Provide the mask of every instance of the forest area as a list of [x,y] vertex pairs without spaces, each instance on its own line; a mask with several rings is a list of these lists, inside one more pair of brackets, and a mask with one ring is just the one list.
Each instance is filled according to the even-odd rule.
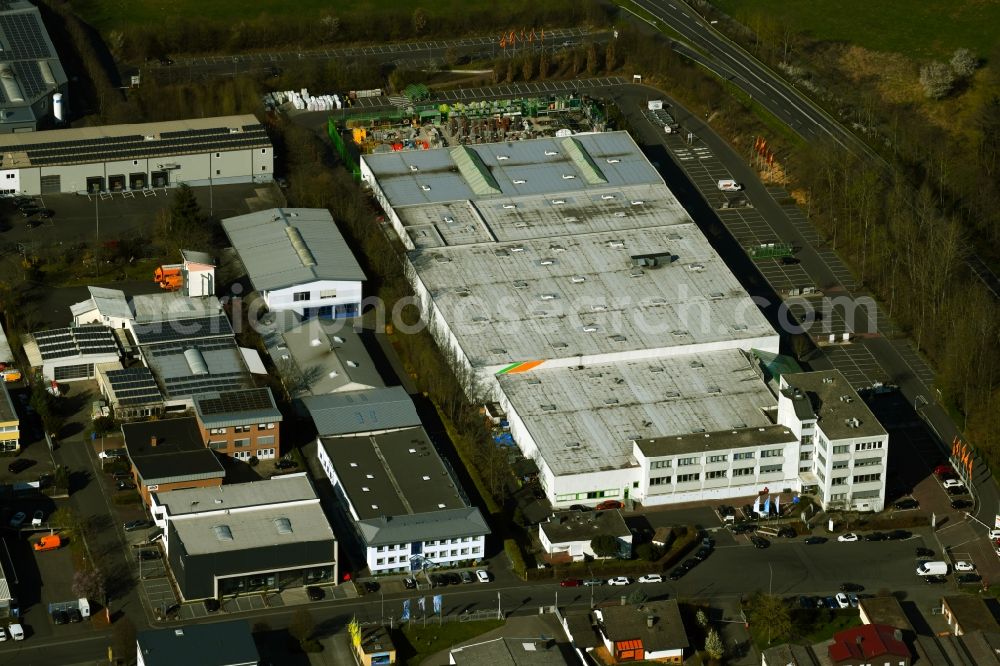
[[786,175],[796,196],[833,247],[849,263],[859,280],[876,294],[888,312],[931,361],[937,374],[936,387],[960,427],[996,470],[1000,464],[1000,355],[1000,302],[968,267],[966,257],[974,253],[997,272],[1000,264],[1000,45],[977,55],[961,44],[962,34],[951,35],[957,41],[920,49],[915,44],[899,43],[902,53],[863,52],[855,45],[805,34],[778,13],[740,13],[740,24],[719,13],[715,5],[702,0],[695,4],[743,47],[787,77],[880,153],[889,167],[854,157],[835,145],[785,146]]

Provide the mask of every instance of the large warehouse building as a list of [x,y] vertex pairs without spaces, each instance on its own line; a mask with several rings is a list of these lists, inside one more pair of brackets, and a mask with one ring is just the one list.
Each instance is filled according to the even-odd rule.
[[8,194],[37,195],[41,194],[118,192],[175,186],[184,183],[194,186],[216,184],[267,182],[273,181],[273,148],[264,128],[252,114],[154,123],[89,127],[16,134],[0,135],[0,182]]
[[408,251],[408,272],[430,330],[467,370],[474,372],[505,411],[516,444],[539,465],[541,482],[555,507],[609,498],[632,499],[657,504],[753,494],[762,488],[813,488],[816,475],[802,476],[797,453],[778,467],[767,462],[734,478],[718,459],[695,461],[713,468],[676,475],[653,475],[659,487],[652,490],[634,442],[717,432],[739,432],[771,452],[775,436],[798,448],[797,436],[776,424],[777,398],[766,384],[750,351],[778,353],[779,337],[627,132],[362,156],[361,172]]
[[[50,125],[63,118],[67,89],[67,77],[44,25],[38,8],[25,0],[3,0],[0,4],[0,133],[31,132],[42,126]],[[10,190],[6,183],[0,189]]]

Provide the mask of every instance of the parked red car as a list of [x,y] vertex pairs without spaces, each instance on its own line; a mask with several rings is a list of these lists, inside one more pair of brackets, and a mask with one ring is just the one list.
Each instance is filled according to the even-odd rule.
[[599,511],[604,510],[620,509],[624,508],[623,502],[616,500],[605,500],[597,505],[595,509]]
[[565,579],[560,582],[560,587],[577,587],[582,585],[583,581],[579,579]]
[[946,475],[953,475],[955,472],[951,465],[946,464],[942,464],[937,466],[934,470],[934,474],[939,477]]

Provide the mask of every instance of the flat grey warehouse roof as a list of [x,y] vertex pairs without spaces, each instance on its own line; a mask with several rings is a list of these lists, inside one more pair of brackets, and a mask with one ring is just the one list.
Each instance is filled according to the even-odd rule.
[[[223,554],[237,551],[299,543],[328,541],[333,545],[335,537],[320,504],[316,502],[307,504],[269,506],[238,511],[225,515],[206,515],[171,521],[188,554],[193,555],[213,553]],[[330,560],[335,559],[334,547],[330,549]]]
[[397,386],[329,394],[303,396],[303,402],[313,419],[319,436],[344,435],[418,426],[422,422],[411,399],[403,387]]
[[698,228],[692,223],[621,231],[571,235],[525,241],[512,244],[465,245],[409,253],[419,279],[474,366],[486,367],[531,360],[576,357],[716,343],[722,348],[740,346],[738,342],[777,337],[769,323]]
[[270,291],[321,280],[362,281],[366,279],[364,274],[329,212],[325,209],[291,208],[285,209],[276,208],[225,219],[221,223],[241,261],[254,288],[259,291]]
[[165,508],[171,517],[215,511],[239,509],[264,505],[273,505],[317,499],[316,492],[306,472],[275,476],[267,480],[175,490],[155,494],[157,503]]
[[321,443],[332,463],[341,485],[361,520],[383,516],[396,516],[462,508],[467,505],[437,451],[421,426],[399,431],[366,437],[322,438]]
[[514,411],[520,416],[545,461],[555,475],[585,473],[627,467],[632,463],[632,440],[674,437],[704,430],[709,432],[743,428],[756,428],[772,425],[764,411],[775,407],[777,401],[741,350],[726,350],[707,353],[593,365],[578,369],[574,366],[545,369],[544,365],[530,372],[498,375],[499,384]]
[[662,179],[625,131],[574,135],[566,138],[548,138],[522,142],[484,144],[425,151],[406,151],[362,156],[362,160],[371,171],[393,207],[495,197],[513,197],[569,192],[582,193],[590,189],[648,184],[664,184]]
[[804,407],[810,407],[817,419],[817,423],[829,439],[842,439],[886,436],[886,432],[872,412],[839,370],[829,370],[788,374],[782,376],[782,393],[796,404],[796,414],[800,414],[799,402]]

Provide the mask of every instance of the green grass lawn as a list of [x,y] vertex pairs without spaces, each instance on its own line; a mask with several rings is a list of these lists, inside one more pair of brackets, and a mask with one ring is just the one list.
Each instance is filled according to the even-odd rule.
[[758,649],[763,650],[770,646],[786,642],[813,644],[831,639],[835,633],[862,624],[857,611],[852,609],[838,610],[819,609],[806,611],[799,609],[792,609],[793,630],[791,636],[772,636],[769,644],[767,630],[760,626],[750,626],[751,638]]
[[817,39],[850,42],[872,50],[895,52],[917,58],[942,58],[960,47],[970,48],[982,57],[988,55],[998,40],[996,27],[1000,22],[1000,3],[986,0],[960,0],[952,2],[941,0],[759,0],[749,3],[744,0],[712,0],[718,7],[741,22],[753,25],[750,16],[793,26],[798,31]]
[[396,643],[400,662],[415,665],[427,657],[447,648],[469,640],[503,625],[503,621],[497,620],[466,622],[447,622],[439,625],[429,618],[425,627],[418,622],[410,622],[402,631],[405,644]]
[[[448,16],[474,5],[480,6],[490,4],[483,0],[437,0],[433,2],[405,4],[395,0],[298,0],[294,3],[283,0],[213,0],[209,2],[193,0],[92,0],[74,0],[71,4],[76,12],[88,22],[102,32],[130,25],[151,25],[164,20],[196,16],[207,21],[236,21],[263,15],[286,16],[291,13],[306,17],[319,16],[321,11],[344,17],[380,11],[406,9],[408,13],[419,6],[425,10],[429,19],[439,16]],[[513,0],[516,5],[528,4],[528,0]]]

